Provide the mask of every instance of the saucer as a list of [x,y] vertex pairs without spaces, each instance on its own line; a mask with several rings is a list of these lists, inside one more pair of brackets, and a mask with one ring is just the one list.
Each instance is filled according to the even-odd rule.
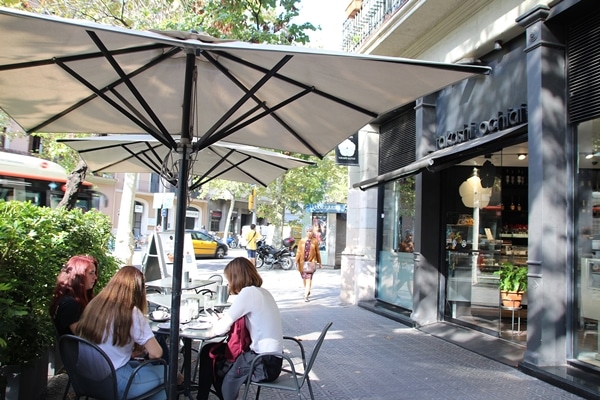
[[210,322],[192,322],[186,326],[186,329],[201,330],[203,330],[210,329],[212,325]]
[[170,323],[159,323],[158,326],[159,329],[169,330],[170,328]]
[[170,320],[170,315],[168,315],[164,318],[160,319],[155,319],[150,316],[149,319],[154,322],[165,322]]

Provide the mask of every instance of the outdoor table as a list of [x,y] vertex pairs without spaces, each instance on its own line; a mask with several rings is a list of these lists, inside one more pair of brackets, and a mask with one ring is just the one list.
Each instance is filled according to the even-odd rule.
[[[201,288],[218,282],[214,280],[200,279],[194,279],[190,281],[181,281],[181,290],[196,290]],[[158,287],[164,289],[172,289],[172,278],[164,278],[160,279],[146,282],[146,286]]]
[[[207,329],[190,329],[189,326],[197,321],[193,320],[188,324],[180,324],[180,332],[179,336],[183,343],[183,367],[184,381],[182,385],[182,389],[178,394],[183,394],[190,399],[195,399],[190,392],[197,391],[197,382],[192,380],[192,344],[194,340],[200,342],[198,351],[200,352],[204,343],[205,342],[214,339],[225,339],[227,334],[218,335],[213,332],[212,326]],[[152,329],[155,334],[170,335],[170,329],[162,329],[158,327],[161,324],[151,321],[150,322]]]
[[171,308],[171,302],[172,298],[170,294],[157,294],[153,293],[151,294],[147,294],[146,299],[149,302],[168,309],[170,310]]

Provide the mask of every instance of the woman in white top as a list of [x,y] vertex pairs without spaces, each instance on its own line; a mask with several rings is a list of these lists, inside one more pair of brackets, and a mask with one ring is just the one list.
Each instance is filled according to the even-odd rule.
[[[131,360],[134,349],[137,355],[141,347],[150,359],[159,359],[162,355],[162,349],[156,339],[144,314],[147,313],[147,306],[144,277],[142,272],[133,266],[125,266],[116,273],[105,287],[86,307],[76,328],[76,334],[96,344],[108,355],[117,373],[119,396],[123,395],[128,380],[139,362]],[[164,382],[164,370],[162,365],[144,367],[137,375],[130,388],[128,396],[132,398],[151,390]],[[150,399],[159,400],[168,398],[164,390],[155,395]]]
[[[200,378],[198,394],[198,400],[204,400],[208,399],[210,388],[213,384],[220,399],[231,400],[237,397],[240,387],[246,380],[250,364],[257,354],[270,353],[283,353],[283,336],[280,312],[274,299],[269,291],[261,287],[263,281],[256,268],[251,261],[243,257],[238,257],[233,260],[225,267],[224,274],[229,284],[229,293],[237,296],[233,299],[231,307],[226,310],[220,318],[213,321],[215,333],[222,334],[229,332],[234,322],[241,318],[245,318],[245,324],[249,334],[251,342],[248,350],[239,355],[231,367],[221,380],[218,376],[215,382],[215,373],[212,360],[208,354],[214,344],[210,344],[202,348],[200,366]],[[260,368],[254,377],[258,381],[273,381],[280,375],[282,364],[282,357],[275,355],[263,356]]]

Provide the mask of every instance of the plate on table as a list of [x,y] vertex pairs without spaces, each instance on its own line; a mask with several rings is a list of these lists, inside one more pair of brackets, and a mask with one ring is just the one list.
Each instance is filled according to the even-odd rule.
[[201,330],[211,329],[212,325],[210,322],[206,322],[197,321],[193,322],[192,322],[187,325],[186,324],[186,329]]
[[157,325],[159,329],[170,330],[170,323],[160,323]]

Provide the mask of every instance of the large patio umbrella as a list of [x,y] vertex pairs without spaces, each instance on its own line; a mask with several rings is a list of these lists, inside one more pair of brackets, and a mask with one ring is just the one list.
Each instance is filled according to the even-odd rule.
[[[252,146],[235,144],[222,141],[206,147],[195,154],[195,160],[191,162],[189,174],[194,176],[194,182],[188,189],[193,190],[215,179],[222,179],[265,186],[290,169],[314,164],[313,162]],[[105,172],[153,172],[159,174],[174,186],[178,183],[177,169],[178,165],[172,157],[171,149],[149,135],[114,135],[83,138],[60,139],[57,141],[67,145],[78,152],[91,170],[98,173]],[[178,136],[174,136],[177,143],[181,140]]]
[[[221,41],[199,34],[179,32],[143,32],[0,8],[0,106],[27,132],[74,132],[120,134],[149,134],[176,153],[179,160],[180,193],[176,216],[171,335],[171,365],[176,365],[184,235],[186,187],[180,183],[186,180],[193,153],[224,139],[230,142],[312,155],[322,157],[347,137],[385,113],[463,79],[490,72],[487,67],[449,64],[415,60],[322,51],[300,47],[265,45]],[[170,368],[169,396],[174,399],[176,391],[176,368]]]

